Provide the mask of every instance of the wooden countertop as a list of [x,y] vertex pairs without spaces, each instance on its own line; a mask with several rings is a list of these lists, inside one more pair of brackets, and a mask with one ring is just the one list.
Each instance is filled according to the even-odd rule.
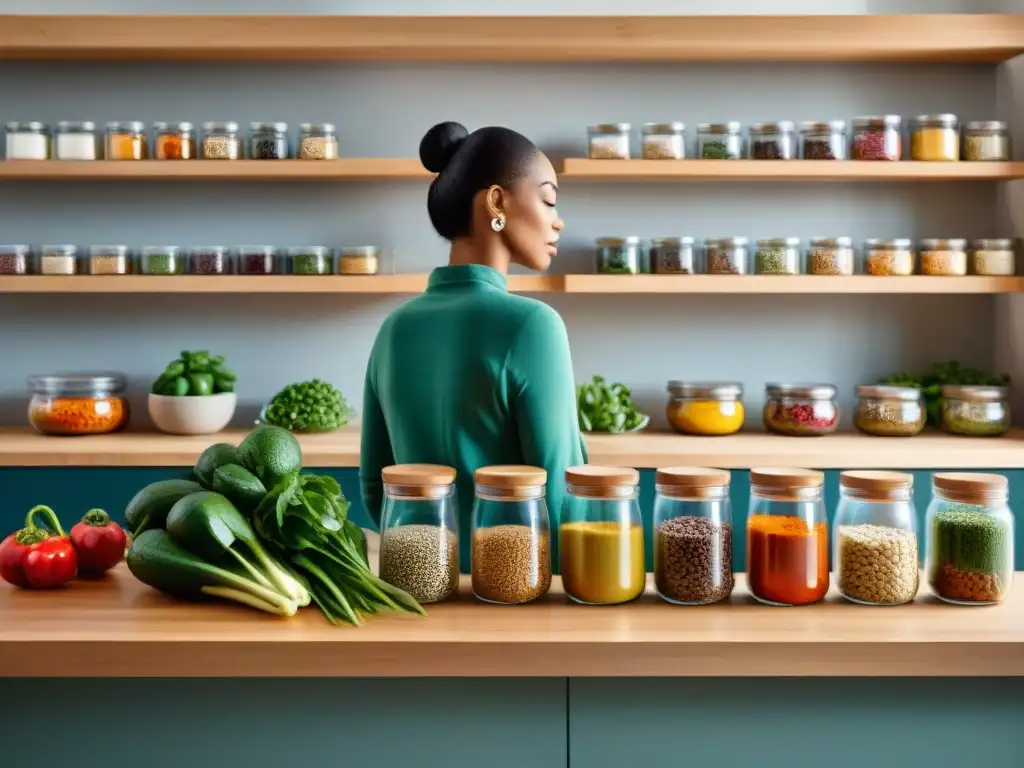
[[925,593],[905,607],[875,608],[851,604],[832,594],[824,604],[789,609],[761,606],[747,596],[742,576],[730,603],[703,607],[671,606],[649,592],[636,603],[615,607],[586,607],[567,603],[557,580],[550,596],[535,604],[513,607],[484,605],[468,595],[468,576],[459,600],[428,608],[429,617],[389,616],[375,618],[361,628],[331,627],[313,607],[290,619],[281,619],[233,605],[180,603],[140,584],[123,567],[103,582],[76,582],[65,590],[35,592],[0,586],[0,676],[85,677],[310,677],[682,676],[1024,676],[1024,573],[1005,603],[985,608],[944,605]]
[[[591,463],[621,465],[646,468],[691,464],[731,468],[747,468],[760,465],[782,465],[815,468],[922,468],[1001,469],[1024,468],[1024,430],[1017,429],[1000,438],[967,438],[928,432],[912,438],[882,438],[846,433],[819,438],[793,438],[753,432],[724,437],[694,437],[649,431],[624,435],[591,434],[586,437]],[[0,466],[15,467],[121,466],[190,466],[208,445],[222,441],[238,443],[246,432],[233,429],[213,436],[183,437],[156,433],[134,432],[88,437],[45,437],[25,428],[0,428]],[[351,426],[330,434],[300,436],[306,467],[357,467],[359,462],[359,427]]]

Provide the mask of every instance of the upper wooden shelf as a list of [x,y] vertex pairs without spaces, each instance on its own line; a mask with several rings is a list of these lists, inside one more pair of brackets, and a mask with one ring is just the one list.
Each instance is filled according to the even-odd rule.
[[1024,52],[1024,15],[949,15],[761,16],[460,16],[176,15],[0,15],[0,58],[29,60],[294,61],[538,61],[542,62],[613,61],[784,61],[1001,62]]
[[[966,438],[931,432],[907,439],[873,437],[846,433],[819,438],[796,438],[753,432],[724,437],[691,437],[651,431],[625,435],[592,434],[585,436],[591,463],[651,468],[676,465],[695,465],[742,469],[765,464],[830,469],[878,468],[915,469],[945,468],[950,469],[1003,469],[1024,468],[1024,430],[1014,430],[1003,438]],[[239,442],[246,433],[235,429],[211,436],[188,437],[134,432],[88,437],[66,438],[40,436],[27,427],[0,428],[0,466],[26,467],[115,466],[191,466],[206,447],[217,441]],[[329,435],[299,435],[306,465],[312,467],[359,467],[359,428],[350,426]]]
[[908,276],[884,276],[856,275],[851,276],[775,275],[677,275],[659,274],[627,275],[574,274],[563,276],[562,292],[569,293],[628,294],[633,293],[658,294],[711,294],[812,295],[835,294],[870,295],[887,294],[896,295],[919,294],[1007,294],[1024,292],[1024,277],[966,276],[962,277]]
[[0,160],[0,180],[15,181],[135,180],[202,181],[319,181],[407,179],[429,179],[433,177],[415,158],[340,158],[328,161],[278,160],[244,160],[228,161],[206,160],[170,161],[151,160],[137,161],[102,161],[16,160]]

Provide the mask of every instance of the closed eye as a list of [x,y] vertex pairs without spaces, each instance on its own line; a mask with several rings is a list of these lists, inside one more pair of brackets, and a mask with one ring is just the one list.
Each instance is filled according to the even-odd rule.
[[545,205],[551,208],[555,208],[556,207],[556,203],[545,201],[543,201]]

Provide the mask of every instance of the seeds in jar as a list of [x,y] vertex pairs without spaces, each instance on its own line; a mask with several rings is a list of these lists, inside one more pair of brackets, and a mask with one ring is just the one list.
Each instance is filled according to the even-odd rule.
[[975,402],[943,397],[941,407],[941,422],[944,429],[955,434],[971,436],[998,436],[1004,434],[1009,428],[1009,411],[1003,403],[987,402]]
[[966,276],[967,270],[966,240],[931,240],[927,239],[921,241],[921,250],[919,256],[919,270],[922,275],[937,276]]
[[899,239],[890,241],[870,240],[865,241],[865,272],[870,275],[879,276],[905,276],[912,275],[914,270],[914,253],[911,247],[911,241],[907,239]]
[[216,275],[233,273],[233,264],[230,251],[225,248],[217,246],[208,246],[193,249],[190,255],[190,271],[194,274]]
[[971,246],[971,273],[978,275],[1003,276],[1012,276],[1016,273],[1014,242],[1008,239],[983,239],[972,241]]
[[706,518],[693,516],[680,516],[662,522],[655,531],[655,581],[659,594],[670,601],[691,604],[703,604],[717,602],[728,598],[733,590],[734,578],[732,567],[732,527]]
[[855,414],[855,424],[858,430],[876,436],[912,436],[920,433],[926,422],[926,413],[919,403],[904,403],[873,399],[867,399],[858,404]]
[[301,139],[299,154],[300,159],[318,160],[335,159],[338,157],[338,150],[337,139],[332,136],[306,136]]
[[456,536],[448,527],[416,524],[389,528],[382,534],[380,545],[380,577],[385,581],[407,592],[420,603],[433,603],[445,600],[457,591],[459,579],[458,552],[458,541]]
[[205,136],[202,141],[203,159],[222,160],[237,160],[240,156],[240,143],[237,137],[224,136],[220,135],[215,135],[211,136]]
[[549,533],[545,530],[538,530],[522,525],[500,525],[473,530],[471,578],[474,594],[487,601],[508,604],[529,602],[543,596],[550,587],[551,577]]
[[996,121],[979,121],[967,123],[964,130],[963,149],[963,159],[967,161],[1008,161],[1010,157],[1010,146],[1009,135],[1006,124]]
[[1012,573],[1012,531],[1006,523],[969,505],[953,503],[934,516],[931,533],[934,538],[930,566],[930,583],[938,595],[949,599],[970,602],[995,602],[1004,598]]
[[28,245],[0,245],[0,275],[23,275],[30,273],[30,258],[31,250]]
[[74,275],[77,270],[77,249],[73,246],[43,246],[39,257],[39,272],[44,275]]
[[912,600],[919,589],[919,576],[917,538],[913,531],[894,527],[863,524],[838,527],[838,552],[839,588],[845,596],[859,602],[875,604],[899,604]]
[[777,275],[794,274],[793,266],[790,262],[786,248],[780,247],[759,247],[756,253],[756,272],[760,274]]

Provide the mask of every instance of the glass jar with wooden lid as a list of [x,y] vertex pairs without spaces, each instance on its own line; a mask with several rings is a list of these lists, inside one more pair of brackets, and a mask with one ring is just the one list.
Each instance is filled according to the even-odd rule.
[[829,588],[829,545],[828,526],[823,496],[824,474],[819,471],[796,468],[755,468],[750,471],[751,490],[747,528],[748,589],[756,599],[767,604],[784,606],[814,603],[822,599]]
[[833,561],[840,594],[854,602],[871,605],[897,605],[913,600],[919,588],[918,538],[916,528],[916,512],[912,496],[913,476],[906,473],[882,471],[845,471],[840,474],[840,498],[834,521],[835,533]]
[[543,596],[549,590],[551,579],[551,553],[550,530],[545,494],[547,475],[544,469],[530,466],[505,465],[479,468],[474,474],[476,494],[472,517],[471,558],[471,582],[474,595],[483,601],[500,604],[516,604],[530,602]]
[[1008,504],[1008,482],[1005,476],[996,474],[955,472],[933,474],[933,496],[926,515],[926,564],[929,586],[938,597],[948,602],[966,605],[979,605],[996,603],[1005,599],[1011,586],[1014,570],[1014,516]]
[[696,467],[670,467],[657,470],[653,522],[655,584],[660,597],[669,602],[684,605],[708,604],[728,599],[735,585],[732,565],[733,533],[729,493],[730,473],[726,470]]
[[608,605],[632,601],[644,591],[645,569],[643,524],[638,503],[639,472],[633,468],[586,465],[567,468],[565,474],[566,488],[559,528],[559,544],[562,581],[567,595],[575,601],[586,604]]
[[856,388],[858,400],[854,415],[855,427],[863,433],[876,436],[899,437],[913,436],[921,432],[926,423],[927,415],[920,388],[882,385],[863,385]]
[[457,592],[459,580],[458,518],[455,495],[455,469],[446,466],[425,464],[408,464],[385,467],[382,471],[384,497],[381,515],[380,578],[408,593],[419,602],[425,604],[443,601]]

